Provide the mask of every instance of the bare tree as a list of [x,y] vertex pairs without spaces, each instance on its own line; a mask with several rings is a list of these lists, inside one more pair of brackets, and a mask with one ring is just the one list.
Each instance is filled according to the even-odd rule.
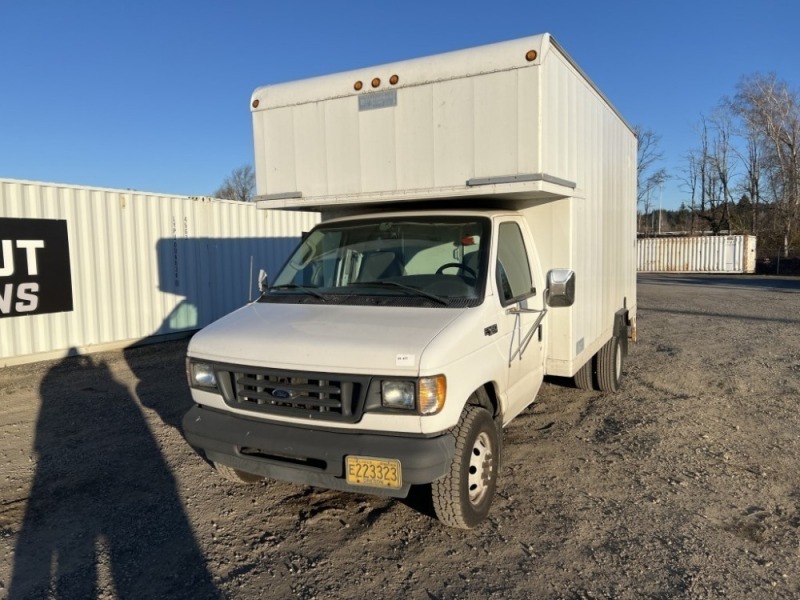
[[696,128],[699,138],[699,147],[691,150],[687,156],[687,165],[685,181],[691,195],[691,206],[693,214],[705,221],[713,231],[718,231],[716,215],[715,217],[718,202],[718,185],[714,163],[714,157],[712,152],[713,142],[709,132],[709,126],[708,119],[702,114]]
[[751,225],[753,234],[758,235],[759,231],[759,216],[761,201],[761,187],[763,155],[762,149],[757,136],[754,132],[747,130],[746,135],[746,154],[743,158],[746,172],[746,177],[742,187],[744,194],[750,203],[751,217]]
[[687,156],[687,166],[684,172],[684,186],[690,194],[692,217],[692,230],[694,230],[694,217],[705,221],[709,229],[716,234],[730,227],[730,206],[733,201],[732,192],[733,162],[731,158],[732,150],[732,125],[729,113],[719,110],[710,118],[701,115],[697,128],[700,143],[699,147],[691,151]]
[[222,186],[215,191],[213,196],[218,198],[248,202],[255,196],[255,177],[253,167],[248,164],[233,170],[224,180]]
[[698,127],[700,136],[700,147],[698,151],[698,165],[700,184],[700,215],[706,214],[709,203],[713,208],[714,200],[714,185],[712,181],[712,177],[710,163],[709,139],[708,126],[705,116],[701,115],[701,119]]
[[717,110],[711,118],[711,122],[714,129],[713,148],[711,159],[711,164],[716,182],[719,195],[719,217],[715,224],[717,233],[724,228],[730,229],[730,205],[734,201],[731,193],[732,163],[731,159],[732,147],[732,125],[730,115],[723,110]]
[[720,109],[735,120],[731,121],[732,132],[741,143],[731,143],[731,149],[744,172],[736,188],[741,197],[738,206],[740,210],[740,218],[744,217],[743,211],[750,212],[746,219],[750,222],[743,228],[756,235],[759,235],[759,218],[763,203],[762,192],[765,173],[765,154],[763,137],[742,118],[742,111],[736,100],[729,98],[724,98],[720,105]]
[[779,218],[782,231],[783,256],[788,256],[795,228],[800,216],[800,100],[796,91],[789,88],[786,82],[779,80],[775,74],[764,75],[756,74],[742,79],[738,85],[732,108],[743,121],[763,150],[765,178],[772,192],[775,211]]
[[697,210],[697,202],[698,188],[700,184],[701,158],[698,150],[691,150],[686,157],[686,166],[684,170],[684,176],[682,179],[684,189],[690,194],[689,217],[689,233],[693,235],[695,228],[695,217]]
[[637,184],[637,205],[642,205],[646,215],[650,208],[649,198],[652,192],[664,183],[667,178],[667,171],[663,168],[656,168],[657,163],[663,160],[663,152],[658,148],[661,137],[651,130],[646,130],[638,125],[633,128],[638,141]]

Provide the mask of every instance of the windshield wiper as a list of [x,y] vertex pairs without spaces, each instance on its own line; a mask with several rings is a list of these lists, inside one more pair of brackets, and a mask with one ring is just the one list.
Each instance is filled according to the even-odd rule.
[[277,285],[275,285],[269,288],[270,291],[275,290],[287,289],[298,290],[307,294],[312,295],[320,299],[325,302],[327,302],[328,298],[319,292],[312,289],[308,287],[293,283]]
[[362,286],[395,287],[407,291],[416,295],[424,297],[437,302],[445,306],[449,305],[449,301],[443,297],[435,295],[415,287],[409,286],[395,281],[387,280],[375,280],[377,281],[357,282],[359,283],[350,284],[355,287]]

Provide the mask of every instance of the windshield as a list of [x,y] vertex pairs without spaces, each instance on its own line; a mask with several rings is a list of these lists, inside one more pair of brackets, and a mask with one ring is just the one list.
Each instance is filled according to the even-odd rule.
[[[287,301],[291,297],[304,297],[303,301],[349,303],[368,303],[365,298],[381,298],[384,304],[416,306],[469,306],[478,304],[483,294],[489,233],[489,220],[480,218],[431,217],[420,216],[324,224],[313,230],[294,252],[261,301]],[[390,303],[389,298],[399,299]]]

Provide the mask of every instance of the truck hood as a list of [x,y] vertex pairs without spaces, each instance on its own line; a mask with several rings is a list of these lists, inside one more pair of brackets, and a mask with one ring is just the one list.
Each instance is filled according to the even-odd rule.
[[467,309],[437,308],[423,308],[252,303],[205,327],[192,338],[187,352],[193,357],[228,363],[288,369],[376,374],[418,374],[423,349],[447,326]]

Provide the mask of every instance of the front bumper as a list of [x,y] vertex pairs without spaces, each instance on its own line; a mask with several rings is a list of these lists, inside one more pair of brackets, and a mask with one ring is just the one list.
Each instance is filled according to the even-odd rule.
[[[429,483],[445,475],[449,468],[455,451],[455,438],[447,433],[432,438],[321,429],[299,427],[260,421],[195,405],[183,418],[183,429],[187,442],[212,461],[220,463],[242,471],[284,481],[345,491],[406,498],[411,485]],[[346,455],[399,459],[402,470],[402,488],[391,490],[347,484],[345,479],[344,464]]]

